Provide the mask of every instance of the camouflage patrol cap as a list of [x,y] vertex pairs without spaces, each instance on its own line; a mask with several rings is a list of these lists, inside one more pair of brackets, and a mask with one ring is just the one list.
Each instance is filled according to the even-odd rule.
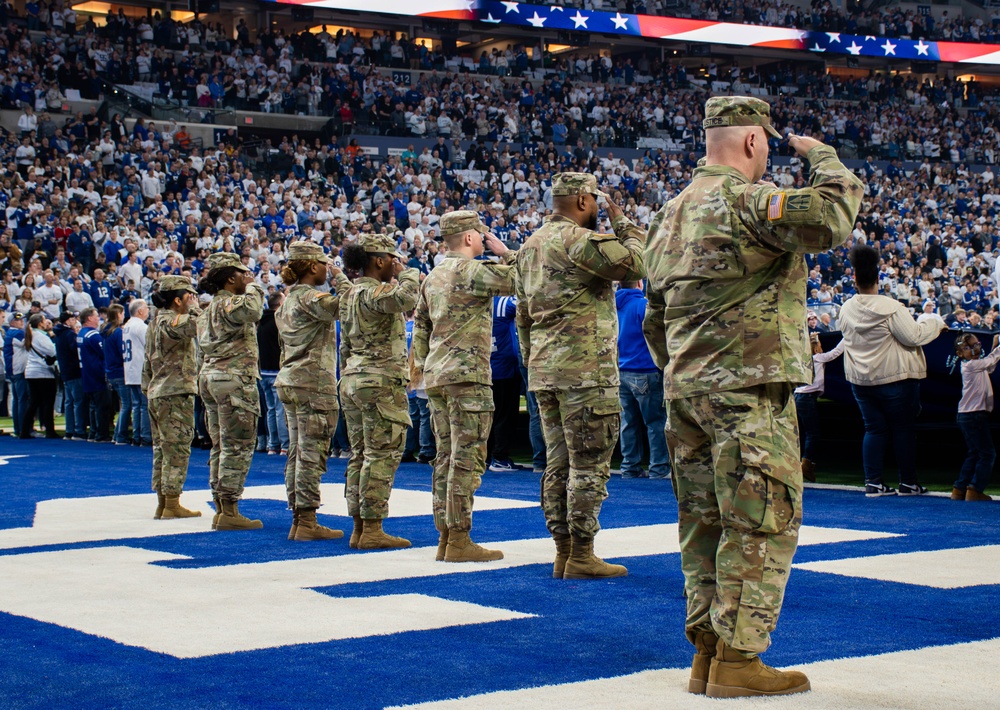
[[552,179],[552,187],[551,194],[555,196],[589,194],[609,198],[606,193],[598,189],[596,178],[592,175],[580,172],[562,172],[554,175]]
[[768,103],[758,98],[739,96],[713,97],[706,102],[703,128],[707,129],[716,127],[739,126],[762,126],[771,136],[781,139],[781,134],[771,125],[770,116],[770,107]]
[[288,261],[314,261],[328,264],[329,260],[321,246],[311,241],[302,240],[290,244],[287,250],[287,255]]
[[211,254],[206,261],[206,267],[208,271],[228,267],[233,267],[243,271],[250,271],[247,267],[243,265],[238,255],[231,253],[220,252]]
[[186,291],[192,293],[197,293],[193,287],[189,278],[182,276],[173,275],[162,278],[159,282],[159,289],[161,292],[176,291]]
[[470,210],[460,210],[449,212],[440,217],[440,236],[445,237],[450,235],[463,233],[470,230],[475,230],[484,233],[490,231],[481,221],[477,212]]
[[398,253],[396,242],[393,238],[385,234],[363,234],[357,243],[363,248],[365,252],[374,253],[390,254],[403,257]]

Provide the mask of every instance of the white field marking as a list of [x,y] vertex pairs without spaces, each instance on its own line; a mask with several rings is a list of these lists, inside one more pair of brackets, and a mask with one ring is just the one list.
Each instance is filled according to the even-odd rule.
[[812,571],[944,589],[952,589],[984,585],[1000,585],[1000,545],[914,552],[835,560],[810,562],[793,565],[798,568]]
[[[546,576],[553,557],[553,542],[546,538],[487,543],[504,551],[504,560],[486,564],[451,564],[433,561],[437,546],[205,568],[176,568],[151,563],[189,559],[185,556],[122,546],[0,555],[0,611],[60,625],[129,645],[184,658],[468,624],[525,618],[530,615],[417,595],[341,599],[314,592],[312,588],[464,573],[486,572],[529,565],[545,565],[539,575]],[[678,550],[677,525],[660,525],[607,529],[598,538],[597,553],[611,558],[669,554]],[[803,545],[885,537],[884,533],[812,528],[805,531]],[[237,632],[218,633],[219,618]],[[163,633],[162,625],[169,619],[172,633]],[[342,540],[321,544],[346,545]]]
[[28,455],[4,455],[0,457],[0,466],[8,464],[11,459],[15,459],[24,458]]
[[798,695],[722,702],[686,693],[689,669],[652,670],[619,677],[491,693],[458,699],[407,706],[427,710],[501,709],[564,710],[568,708],[628,708],[632,710],[715,710],[725,707],[777,710],[939,710],[979,710],[997,707],[1000,679],[979,661],[1000,656],[1000,639],[982,641],[853,658],[824,661],[798,667],[808,675],[813,691]]
[[[188,508],[202,511],[202,518],[153,520],[156,498],[155,493],[78,498],[64,498],[42,501],[37,504],[33,527],[0,530],[0,550],[4,549],[107,540],[116,540],[209,532],[213,513],[210,490],[184,491],[180,501]],[[430,492],[395,488],[390,503],[390,514],[394,517],[430,515],[432,510],[432,496]],[[346,515],[343,484],[321,484],[321,495],[326,504],[318,510],[321,515]],[[476,511],[538,507],[538,502],[488,497],[477,497],[475,503]],[[244,500],[274,500],[288,503],[284,485],[246,487]]]

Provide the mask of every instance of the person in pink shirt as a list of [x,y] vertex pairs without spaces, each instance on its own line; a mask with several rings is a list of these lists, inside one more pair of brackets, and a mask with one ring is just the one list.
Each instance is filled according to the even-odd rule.
[[993,391],[990,376],[1000,360],[999,335],[994,336],[992,351],[985,357],[981,357],[982,346],[978,337],[970,332],[959,336],[955,344],[956,355],[960,358],[963,384],[963,393],[958,408],[957,423],[966,441],[968,452],[951,495],[951,500],[980,501],[991,501],[991,497],[984,493],[992,474],[996,453],[990,429],[990,414],[994,406]]

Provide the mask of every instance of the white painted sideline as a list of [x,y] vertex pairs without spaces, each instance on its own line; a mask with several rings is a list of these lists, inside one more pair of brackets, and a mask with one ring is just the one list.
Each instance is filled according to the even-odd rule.
[[726,708],[780,710],[942,710],[980,710],[999,707],[1000,679],[986,659],[1000,657],[1000,639],[853,658],[824,661],[798,667],[809,675],[812,692],[796,696],[718,701],[685,692],[689,669],[652,670],[619,677],[491,693],[452,700],[405,706],[410,709],[435,710],[501,710],[558,710],[592,708],[627,708],[631,710],[701,710]]
[[1000,585],[1000,545],[913,552],[846,559],[810,562],[793,565],[797,568],[819,572],[945,589],[952,589],[984,585]]

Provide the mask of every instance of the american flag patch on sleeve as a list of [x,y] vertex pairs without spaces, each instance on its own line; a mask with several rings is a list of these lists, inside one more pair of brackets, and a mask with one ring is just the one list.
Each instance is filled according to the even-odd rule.
[[768,214],[768,220],[771,221],[777,220],[782,218],[783,214],[786,195],[782,192],[777,192],[769,197]]

